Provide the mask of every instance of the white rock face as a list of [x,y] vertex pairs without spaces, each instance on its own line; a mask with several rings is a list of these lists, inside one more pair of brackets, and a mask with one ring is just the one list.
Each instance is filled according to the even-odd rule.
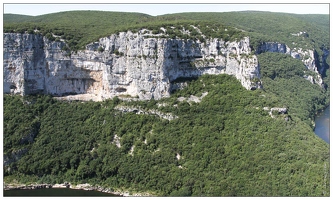
[[[245,37],[238,42],[227,42],[216,38],[208,40],[204,43],[197,42],[190,40],[159,38],[150,38],[142,33],[123,32],[118,35],[115,34],[101,39],[97,42],[87,45],[85,50],[70,55],[61,49],[67,44],[60,42],[53,42],[39,35],[4,33],[4,93],[11,93],[24,95],[37,93],[50,94],[56,96],[64,96],[76,94],[88,94],[94,100],[102,100],[116,96],[135,97],[143,100],[158,99],[169,96],[173,86],[172,81],[182,77],[195,77],[205,74],[227,74],[235,76],[246,89],[255,89],[261,87],[258,61],[256,55],[250,55],[249,38]],[[104,51],[97,51],[101,47]]]
[[203,98],[208,95],[208,92],[203,92],[205,93],[201,93],[203,94],[199,97],[192,95],[191,94],[189,98],[182,97],[178,97],[177,100],[180,101],[185,101],[185,100],[190,103],[191,102],[200,103]]
[[179,117],[169,113],[164,113],[160,111],[153,109],[146,110],[139,107],[125,106],[116,106],[115,109],[125,113],[132,112],[137,114],[154,115],[155,115],[163,119],[172,120],[176,119]]
[[118,134],[114,135],[114,138],[112,143],[117,144],[115,145],[119,148],[121,148],[121,143],[120,142],[121,138],[118,136],[116,135]]

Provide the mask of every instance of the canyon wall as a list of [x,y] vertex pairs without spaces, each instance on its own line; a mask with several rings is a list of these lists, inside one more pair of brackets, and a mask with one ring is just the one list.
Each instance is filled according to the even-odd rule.
[[158,38],[148,34],[127,32],[122,32],[101,39],[97,42],[87,45],[85,50],[70,53],[62,49],[67,45],[62,41],[50,41],[42,35],[9,33],[4,33],[4,93],[19,94],[23,95],[40,93],[60,96],[84,94],[93,100],[102,100],[116,96],[131,97],[142,99],[159,99],[170,95],[173,82],[179,78],[197,77],[203,74],[229,74],[235,76],[246,89],[255,89],[260,87],[260,76],[257,57],[251,54],[249,43],[249,38],[245,37],[240,41],[228,42],[215,38],[202,43],[197,41],[178,39]]
[[[272,52],[285,54],[289,55],[294,58],[297,59],[301,60],[306,68],[311,71],[315,72],[315,76],[308,75],[304,75],[304,79],[305,78],[313,83],[315,83],[321,86],[323,86],[323,82],[321,74],[324,74],[326,69],[328,68],[328,65],[325,60],[329,54],[329,50],[324,50],[324,53],[320,59],[318,55],[315,50],[305,49],[300,48],[298,49],[294,48],[294,49],[289,48],[286,44],[275,42],[264,42],[257,48],[256,53],[258,54],[266,52]],[[322,59],[321,65],[319,61],[318,60]]]

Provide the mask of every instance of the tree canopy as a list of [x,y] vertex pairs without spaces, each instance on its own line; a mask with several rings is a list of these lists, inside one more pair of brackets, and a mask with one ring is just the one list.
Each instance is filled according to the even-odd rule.
[[[311,75],[302,62],[287,55],[266,52],[258,55],[261,71],[261,78],[264,88],[253,91],[246,90],[236,78],[225,74],[217,75],[204,75],[197,78],[175,80],[188,83],[184,89],[174,91],[169,98],[147,101],[124,101],[117,97],[100,102],[60,101],[46,95],[22,96],[4,94],[3,127],[4,181],[48,183],[88,183],[110,188],[149,192],[157,196],[330,196],[329,145],[313,133],[313,121],[316,113],[329,104],[329,84],[325,89],[303,78],[304,73]],[[259,12],[211,13],[182,13],[153,17],[145,14],[89,11],[72,11],[32,17],[33,16],[4,15],[4,32],[16,32],[42,34],[51,39],[58,35],[67,42],[72,50],[77,50],[101,37],[124,30],[136,31],[148,29],[156,34],[161,32],[161,26],[173,37],[190,37],[201,40],[201,36],[193,26],[199,27],[208,37],[220,37],[232,40],[248,34],[251,38],[253,48],[262,41],[273,41],[285,43],[291,47],[295,45],[309,49],[329,49],[328,15],[300,15]],[[172,120],[163,119],[158,116],[133,112],[122,112],[117,108],[126,106],[172,114],[178,117]],[[329,68],[323,76],[324,82],[329,83]],[[192,96],[203,97],[199,102],[190,101]],[[179,30],[189,30],[192,34],[185,36]],[[284,108],[287,112],[279,112],[271,108]],[[300,31],[308,33],[301,36],[292,36]]]

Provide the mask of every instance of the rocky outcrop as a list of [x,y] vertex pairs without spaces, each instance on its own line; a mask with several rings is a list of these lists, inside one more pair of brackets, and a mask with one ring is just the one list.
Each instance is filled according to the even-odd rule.
[[143,33],[122,32],[101,39],[97,42],[87,45],[85,50],[76,52],[65,52],[66,43],[59,41],[50,41],[41,35],[29,34],[4,33],[4,93],[21,94],[21,95],[41,93],[57,96],[64,96],[78,94],[88,94],[89,98],[97,101],[116,96],[129,96],[141,99],[158,99],[169,96],[173,86],[172,82],[181,77],[195,77],[205,74],[227,74],[235,76],[246,89],[255,89],[261,87],[257,56],[251,54],[249,38],[245,37],[239,41],[227,42],[217,38],[207,39],[204,43],[197,41],[178,39],[159,38]]
[[[283,115],[283,116],[287,114],[288,113],[288,109],[283,107],[282,108],[278,107],[268,108],[270,107],[264,107],[263,109],[266,111],[270,111],[268,112],[271,117],[274,118],[278,115]],[[289,119],[289,117],[287,116],[285,116],[285,120],[288,121]]]
[[[28,152],[28,149],[26,148],[21,148],[23,149],[14,150],[9,154],[4,154],[3,157],[3,166],[6,167],[10,165],[10,164],[19,160]],[[5,168],[9,171],[10,171],[10,168]]]
[[178,116],[176,116],[170,113],[164,113],[160,111],[153,109],[145,109],[138,107],[140,108],[129,106],[116,106],[115,109],[125,113],[130,112],[136,113],[137,114],[154,115],[159,117],[160,118],[170,120],[168,121],[173,120],[178,118]]
[[317,74],[315,77],[306,75],[304,78],[305,78],[311,82],[314,83],[321,85],[323,84],[323,81],[321,76],[328,67],[327,63],[325,61],[328,55],[329,55],[329,51],[328,50],[324,50],[324,54],[322,56],[322,64],[320,64],[319,59],[320,59],[317,54],[316,51],[308,49],[309,50],[303,50],[302,48],[296,49],[297,48],[291,49],[285,44],[276,42],[264,42],[257,48],[256,53],[258,54],[266,52],[273,52],[287,54],[296,59],[297,59],[301,60],[307,69],[316,73]]
[[330,51],[326,49],[323,49],[323,53],[321,57],[320,57],[316,51],[314,55],[316,60],[319,61],[321,60],[321,62],[316,62],[316,66],[318,66],[318,71],[321,75],[325,75],[326,74],[326,70],[329,69],[329,65],[326,61],[326,60],[328,57],[330,53]]
[[82,190],[91,191],[96,191],[113,194],[119,196],[153,196],[153,195],[147,192],[139,192],[131,193],[128,191],[126,191],[118,189],[115,190],[110,188],[105,188],[101,186],[94,186],[87,183],[83,184],[74,185],[70,183],[64,182],[66,183],[56,184],[28,184],[30,185],[23,184],[12,184],[4,183],[4,185],[3,189],[6,190],[19,190],[17,189],[24,190],[36,189],[55,188],[66,188]]
[[113,140],[112,144],[113,143],[114,144],[119,148],[121,148],[121,144],[120,140],[121,138],[116,134],[115,133]]
[[70,184],[66,182],[61,184],[56,184],[52,185],[52,188],[70,188]]
[[208,95],[208,92],[203,92],[205,93],[201,93],[203,94],[199,97],[192,95],[191,94],[189,98],[182,97],[178,97],[177,100],[181,102],[183,101],[187,101],[189,103],[191,102],[200,103],[203,98]]
[[21,184],[4,184],[4,190],[15,190],[20,189],[24,190],[37,189],[52,188],[53,187],[52,184],[33,184],[29,185]]
[[[25,146],[28,144],[29,144],[33,143],[36,136],[38,135],[40,126],[40,122],[36,121],[30,125],[30,126],[28,130],[27,129],[24,135],[22,132],[22,136],[23,135],[19,141],[20,146],[21,145],[24,145],[23,148],[19,149],[12,149],[11,152],[7,152],[7,153],[3,155],[3,165],[7,171],[10,171],[10,169],[9,165],[14,162],[16,162],[22,158],[29,150],[29,146]],[[32,103],[27,101],[23,103],[29,104]]]

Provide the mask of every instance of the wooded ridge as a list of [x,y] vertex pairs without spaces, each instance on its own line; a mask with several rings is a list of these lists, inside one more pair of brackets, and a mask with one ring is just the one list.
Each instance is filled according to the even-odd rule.
[[[237,41],[244,37],[249,37],[252,51],[248,55],[257,57],[260,68],[260,78],[263,88],[254,90],[247,90],[236,77],[226,74],[213,75],[205,74],[200,76],[175,79],[172,83],[180,85],[168,97],[144,101],[134,100],[121,96],[96,102],[92,101],[58,100],[50,95],[22,95],[4,94],[3,119],[3,165],[4,181],[8,183],[15,182],[27,184],[53,184],[66,182],[75,185],[87,183],[114,191],[127,191],[135,193],[147,193],[157,196],[330,196],[330,176],[329,145],[313,133],[315,115],[329,104],[330,89],[329,48],[329,15],[299,15],[280,13],[255,12],[211,13],[183,13],[153,17],[146,14],[86,11],[74,11],[35,16],[4,15],[4,33],[39,34],[51,41],[62,40],[69,46],[65,51],[78,52],[102,38],[125,31],[137,32],[147,30],[154,31],[155,39],[164,38],[205,42],[209,38],[220,38],[230,42]],[[325,70],[311,71],[306,67],[302,59],[296,59],[289,54],[268,51],[258,53],[258,48],[265,42],[284,44],[291,49],[313,50],[317,55],[316,66],[321,66]],[[323,85],[315,84],[305,78],[320,73]],[[206,38],[199,33],[185,36],[180,30],[196,31],[191,25],[197,25]],[[165,32],[160,27],[167,29],[168,36],[159,33]]]

